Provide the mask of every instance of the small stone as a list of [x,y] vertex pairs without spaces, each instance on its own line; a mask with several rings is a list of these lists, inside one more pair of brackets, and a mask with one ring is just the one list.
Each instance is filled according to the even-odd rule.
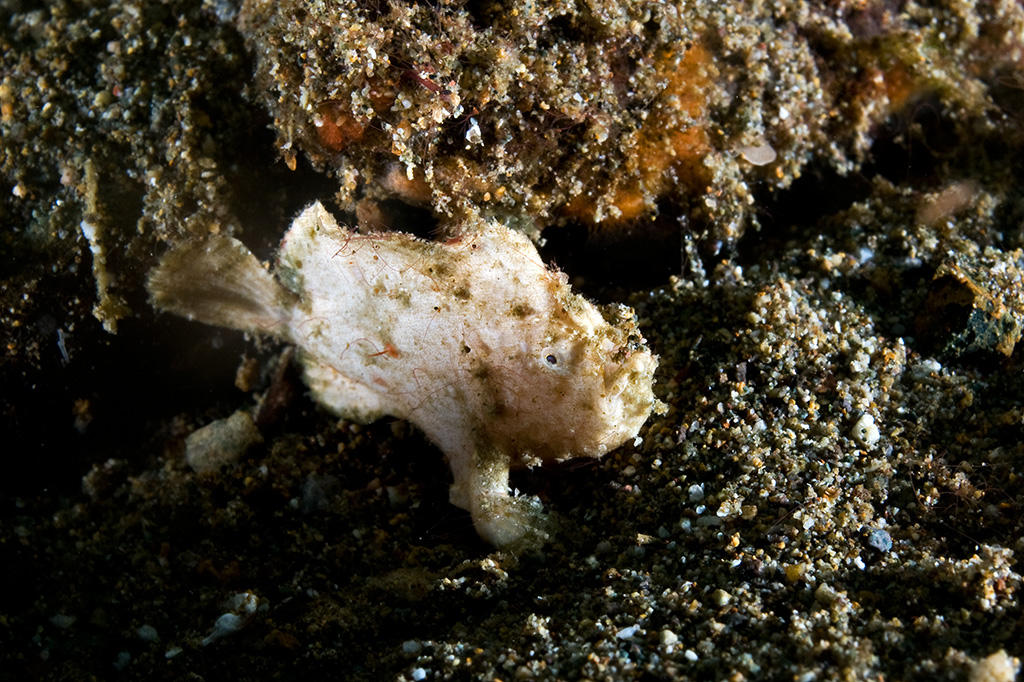
[[402,643],[402,652],[407,655],[415,655],[419,654],[422,649],[422,645],[418,641],[412,640],[408,640]]
[[254,615],[259,605],[259,598],[254,594],[250,592],[241,592],[233,595],[228,601],[228,605],[234,612],[244,616],[249,616]]
[[306,479],[303,485],[303,493],[300,505],[302,512],[307,513],[329,509],[332,496],[340,489],[340,483],[337,478],[329,474],[320,475],[310,474]]
[[815,600],[819,603],[827,606],[832,604],[838,599],[839,595],[831,586],[826,583],[821,583],[816,589],[814,594]]
[[972,667],[968,676],[969,682],[1014,682],[1019,668],[1019,660],[1011,657],[1002,649],[978,661]]
[[717,606],[722,607],[728,605],[731,601],[732,595],[726,591],[721,589],[716,589],[711,596],[712,602]]
[[300,646],[300,642],[298,638],[289,632],[284,631],[275,628],[263,638],[264,643],[277,648],[285,650],[295,650]]
[[64,614],[56,614],[50,618],[50,622],[55,626],[61,629],[66,629],[71,627],[77,620],[75,616]]
[[131,662],[132,658],[130,653],[126,651],[122,651],[117,654],[113,667],[118,671],[123,671]]
[[891,537],[887,531],[880,529],[874,529],[869,534],[867,540],[867,544],[873,548],[884,554],[891,550],[893,543]]
[[630,639],[634,637],[641,628],[637,625],[633,625],[620,629],[616,634],[617,639]]
[[880,438],[880,432],[874,421],[874,417],[869,413],[864,413],[853,426],[852,433],[852,437],[865,447],[872,447],[877,443]]
[[227,418],[214,421],[196,430],[185,439],[185,457],[189,466],[198,473],[212,472],[224,465],[234,462],[241,458],[250,447],[263,440],[249,413],[239,410]]
[[705,515],[697,518],[697,527],[701,528],[710,527],[717,527],[722,525],[722,519],[714,515]]
[[475,118],[470,117],[470,125],[465,133],[465,140],[471,145],[478,145],[482,144],[482,137],[479,125]]
[[755,166],[761,166],[769,164],[775,161],[777,157],[777,152],[767,142],[756,145],[740,146],[735,149],[745,161]]
[[667,647],[674,646],[679,640],[678,635],[671,630],[667,629],[663,629],[660,633],[660,641],[662,645]]
[[154,626],[147,624],[142,624],[136,631],[137,636],[144,641],[151,642],[155,642],[159,641],[159,634]]
[[784,566],[784,571],[786,579],[789,583],[794,583],[802,579],[806,572],[807,564],[800,563],[796,564],[789,564]]
[[95,463],[90,470],[82,477],[82,489],[84,493],[94,500],[102,498],[113,490],[122,480],[121,474],[125,468],[123,461],[111,458],[102,463]]
[[257,609],[259,602],[258,597],[249,591],[233,595],[228,601],[227,605],[232,611],[223,614],[217,619],[210,634],[202,640],[202,645],[206,646],[219,639],[235,633],[247,625],[251,620]]
[[420,682],[427,678],[427,671],[423,668],[419,667],[412,670],[411,674],[413,681]]
[[206,646],[219,639],[234,633],[241,629],[245,623],[245,619],[238,615],[233,613],[225,613],[218,618],[210,634],[202,640],[202,645]]

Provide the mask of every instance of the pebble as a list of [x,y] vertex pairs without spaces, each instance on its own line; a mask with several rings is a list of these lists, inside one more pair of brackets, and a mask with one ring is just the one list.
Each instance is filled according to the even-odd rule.
[[214,421],[196,430],[185,439],[185,458],[189,466],[197,473],[205,473],[214,471],[241,458],[250,447],[262,441],[262,437],[249,414],[241,409],[227,418]]
[[202,646],[207,646],[217,640],[230,635],[240,630],[247,625],[256,611],[258,604],[258,598],[252,593],[246,592],[233,595],[229,601],[228,607],[233,610],[218,617],[209,635],[202,640]]
[[232,613],[225,613],[218,618],[210,634],[202,640],[202,645],[206,646],[217,640],[232,634],[243,628],[245,621],[240,615]]
[[891,550],[893,543],[891,537],[887,531],[880,529],[874,529],[869,534],[867,540],[868,545],[882,553],[886,553]]
[[623,628],[616,632],[616,637],[619,639],[630,639],[634,637],[641,628],[637,625],[634,625]]
[[66,629],[72,626],[77,620],[75,616],[64,614],[56,614],[50,618],[50,623],[61,629]]
[[712,602],[717,606],[722,607],[728,605],[732,598],[731,594],[724,590],[720,589],[716,589],[711,596]]
[[122,651],[117,654],[113,667],[118,671],[123,671],[131,662],[132,658],[130,653],[126,651]]
[[968,676],[969,682],[1015,682],[1019,664],[1018,660],[1009,656],[1005,650],[1002,649],[978,661],[972,667]]
[[143,624],[136,631],[138,637],[144,641],[151,642],[155,642],[159,641],[159,634],[154,626],[147,624]]
[[777,152],[768,143],[762,143],[757,145],[743,146],[738,147],[736,150],[747,162],[755,166],[761,166],[769,164],[775,161],[777,157]]
[[853,438],[866,447],[872,447],[880,440],[880,432],[874,421],[874,417],[869,413],[864,413],[853,426],[852,434]]

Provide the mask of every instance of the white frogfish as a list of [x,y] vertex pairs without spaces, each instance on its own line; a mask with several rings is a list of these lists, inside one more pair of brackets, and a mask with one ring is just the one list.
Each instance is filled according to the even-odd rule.
[[509,467],[577,457],[598,457],[635,437],[656,404],[651,385],[657,362],[638,330],[632,309],[622,305],[597,307],[570,290],[564,274],[545,265],[530,239],[496,221],[453,240],[437,243],[399,232],[361,234],[341,227],[318,202],[298,215],[283,239],[273,274],[236,239],[219,235],[169,251],[151,275],[147,286],[155,307],[206,323],[270,335],[296,345],[307,385],[316,400],[342,417],[367,423],[387,414],[414,423],[446,454],[453,475],[450,502],[469,511],[478,534],[498,548],[535,544],[545,538],[545,517],[536,499],[509,493]]

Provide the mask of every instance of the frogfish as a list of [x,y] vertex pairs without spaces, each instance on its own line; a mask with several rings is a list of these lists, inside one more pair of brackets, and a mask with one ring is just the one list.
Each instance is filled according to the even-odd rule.
[[598,457],[634,438],[658,403],[652,391],[657,361],[639,331],[633,310],[624,305],[596,306],[570,289],[567,275],[545,264],[531,239],[495,220],[448,241],[430,241],[402,232],[361,233],[342,227],[318,201],[301,212],[283,237],[274,268],[265,267],[240,241],[217,234],[170,250],[149,276],[148,287],[154,306],[192,320],[272,336],[293,344],[312,398],[341,417],[365,423],[389,415],[414,423],[446,455],[452,474],[450,502],[469,512],[478,534],[499,549],[543,542],[548,521],[537,499],[509,491],[509,468],[577,457]]

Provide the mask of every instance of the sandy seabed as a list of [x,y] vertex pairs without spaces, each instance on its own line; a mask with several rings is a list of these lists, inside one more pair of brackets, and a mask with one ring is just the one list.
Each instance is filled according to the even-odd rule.
[[[1021,585],[1024,388],[1017,345],[1024,327],[1022,164],[1024,12],[1018,3],[778,3],[640,7],[634,3],[248,3],[178,0],[169,3],[7,2],[0,7],[0,300],[2,304],[0,535],[0,677],[11,679],[436,679],[830,679],[1013,680],[1024,639]],[[287,348],[155,313],[146,300],[144,277],[167,246],[213,231],[231,232],[267,258],[292,215],[315,198],[327,201],[352,225],[451,235],[482,218],[503,220],[535,237],[585,295],[631,304],[660,363],[654,391],[670,408],[643,427],[642,438],[604,457],[519,472],[512,484],[542,500],[554,519],[551,542],[522,555],[494,551],[476,537],[467,514],[447,504],[449,474],[441,453],[405,422],[341,423],[309,400]],[[188,434],[242,410],[259,428],[247,451],[213,474],[196,474],[183,459]]]

